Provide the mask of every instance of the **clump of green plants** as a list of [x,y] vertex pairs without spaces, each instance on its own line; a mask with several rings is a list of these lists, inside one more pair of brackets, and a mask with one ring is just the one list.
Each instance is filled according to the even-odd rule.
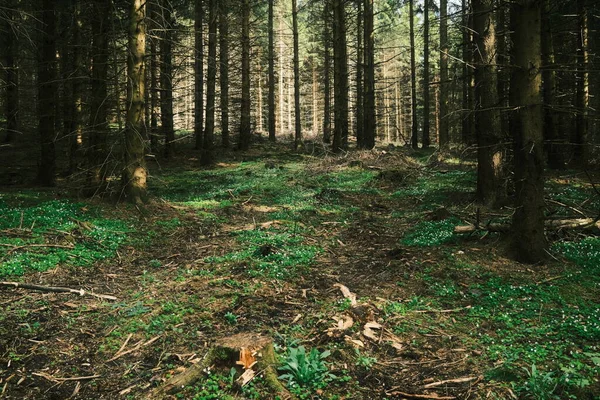
[[91,265],[95,261],[113,257],[120,246],[125,243],[129,234],[133,233],[133,229],[123,221],[103,218],[97,209],[89,208],[85,205],[64,200],[50,200],[34,205],[9,206],[7,202],[0,203],[0,230],[12,231],[12,235],[0,238],[0,276],[18,276],[31,271],[45,271],[59,264],[79,266]]
[[193,396],[193,400],[234,400],[233,396],[229,394],[233,390],[233,386],[235,379],[236,372],[235,368],[232,368],[227,376],[217,373],[213,373],[209,372],[206,378],[201,381],[200,384],[195,386]]
[[593,275],[600,267],[600,238],[596,237],[588,237],[578,241],[566,242],[560,242],[553,245],[553,250],[560,253],[580,267],[586,268],[589,275]]
[[330,351],[325,351],[321,352],[315,348],[311,349],[309,353],[304,346],[289,346],[279,370],[284,372],[279,378],[287,381],[288,387],[293,390],[296,388],[300,389],[300,393],[303,389],[311,391],[323,388],[336,376],[330,373],[325,359],[330,355]]
[[360,367],[365,369],[369,369],[377,362],[377,358],[369,356],[365,354],[361,353],[359,349],[355,349],[356,357],[356,365]]
[[418,224],[412,229],[406,233],[401,243],[408,246],[415,246],[424,247],[435,246],[450,242],[454,237],[454,228],[460,221],[454,218],[438,221],[424,221]]
[[526,374],[526,380],[520,385],[516,385],[516,391],[520,394],[520,398],[535,400],[560,400],[561,398],[557,393],[559,385],[562,379],[561,377],[552,372],[543,372],[537,369],[536,365],[532,364],[531,369],[523,368]]

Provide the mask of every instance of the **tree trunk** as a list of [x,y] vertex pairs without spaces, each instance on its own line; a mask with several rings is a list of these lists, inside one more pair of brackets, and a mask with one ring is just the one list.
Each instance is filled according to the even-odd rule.
[[214,140],[215,118],[216,82],[217,64],[216,60],[217,40],[217,33],[218,19],[217,0],[209,0],[208,7],[208,22],[209,30],[208,53],[207,85],[205,126],[203,147],[200,159],[201,165],[209,165],[213,163],[214,159]]
[[589,56],[588,46],[589,44],[588,13],[587,0],[576,0],[577,4],[578,27],[577,38],[577,70],[576,79],[577,83],[576,102],[576,132],[574,158],[576,163],[584,167],[588,164],[590,156],[590,147],[588,135],[589,79],[589,68],[588,70]]
[[242,63],[241,67],[242,83],[241,106],[240,134],[239,143],[239,149],[244,150],[249,148],[251,136],[251,121],[250,117],[251,109],[251,102],[250,91],[251,87],[250,54],[250,5],[249,0],[242,0],[241,9],[242,7]]
[[[158,123],[157,112],[159,88],[158,81],[158,67],[156,39],[154,38],[155,34],[152,32],[149,39],[150,43],[150,86],[149,90],[150,106],[150,130],[149,134],[150,142],[150,149],[152,153],[156,153],[158,150]],[[156,10],[156,4],[148,3],[148,11],[150,14],[149,26],[152,26],[156,32],[156,22],[158,19],[158,14]]]
[[323,33],[324,55],[323,77],[324,81],[324,98],[323,121],[323,141],[328,144],[331,143],[331,80],[330,76],[331,60],[330,50],[331,36],[330,23],[331,25],[331,0],[325,0],[323,7],[323,16],[324,28]]
[[204,119],[204,54],[203,31],[203,17],[204,13],[203,6],[203,0],[195,0],[195,23],[194,27],[195,35],[195,48],[194,71],[195,78],[194,121],[195,147],[198,150],[202,149],[204,138],[203,117]]
[[130,9],[127,69],[128,75],[127,98],[127,111],[125,133],[125,164],[122,179],[125,194],[130,202],[139,205],[147,201],[147,171],[144,157],[145,153],[144,130],[145,69],[144,65],[146,33],[145,18],[146,0],[133,0]]
[[333,0],[334,21],[333,25],[334,45],[334,78],[335,82],[334,89],[335,124],[333,142],[333,151],[337,153],[347,149],[348,139],[348,76],[347,53],[345,0]]
[[294,99],[295,121],[294,149],[296,149],[302,145],[301,111],[300,106],[300,82],[299,59],[299,43],[298,20],[298,15],[297,0],[292,0],[293,38],[293,57],[294,79]]
[[375,51],[374,42],[374,27],[373,0],[364,0],[364,58],[365,62],[364,91],[364,148],[371,149],[375,146],[376,126],[375,91],[375,68],[374,55]]
[[542,54],[542,64],[544,68],[542,72],[544,108],[544,139],[546,155],[549,168],[554,169],[560,169],[564,168],[563,149],[564,145],[559,128],[559,120],[557,112],[553,108],[555,101],[557,88],[556,82],[555,61],[552,28],[550,18],[550,0],[543,0],[542,21],[543,33],[541,38]]
[[219,29],[220,51],[219,62],[220,60],[220,97],[221,119],[221,128],[222,146],[227,149],[230,145],[229,130],[229,43],[229,29],[228,12],[229,4],[228,0],[219,0]]
[[83,108],[83,82],[85,78],[82,50],[81,29],[83,24],[81,16],[81,6],[78,1],[74,1],[73,8],[74,20],[72,26],[72,41],[73,45],[72,58],[72,74],[70,78],[71,82],[65,87],[70,88],[70,100],[69,104],[70,110],[64,113],[69,116],[64,118],[65,127],[68,132],[70,145],[69,164],[69,171],[73,174],[81,161],[81,148],[83,140],[83,120],[82,116]]
[[356,77],[356,104],[355,108],[356,112],[356,133],[357,147],[360,149],[365,148],[364,137],[364,126],[365,122],[364,117],[364,108],[365,106],[363,94],[366,90],[363,79],[363,71],[365,64],[363,48],[363,40],[366,34],[364,23],[363,2],[366,0],[357,0],[357,34]]
[[450,141],[449,136],[448,105],[448,53],[449,49],[448,42],[448,33],[447,0],[440,0],[440,25],[439,29],[440,41],[440,59],[439,63],[440,73],[439,100],[438,106],[439,108],[439,126],[438,139],[440,148],[444,148],[448,146]]
[[411,75],[411,116],[412,120],[411,139],[411,145],[413,149],[418,149],[418,126],[417,107],[416,84],[415,38],[414,25],[414,0],[409,0],[409,17],[410,53]]
[[477,198],[480,202],[493,207],[502,196],[502,186],[503,153],[500,147],[501,137],[497,90],[497,69],[495,60],[496,52],[496,38],[495,24],[493,16],[493,0],[472,0],[472,8],[474,16],[474,32],[476,44],[478,50],[475,65],[475,92],[476,112],[475,116],[478,148]]
[[17,11],[13,0],[6,11],[8,17],[4,22],[5,27],[4,34],[4,38],[5,63],[4,69],[6,73],[5,109],[6,127],[6,134],[4,138],[4,143],[10,143],[14,141],[19,130],[19,121],[18,117],[19,113],[19,72],[16,60],[19,50],[18,43],[18,39],[12,26]]
[[173,12],[170,0],[162,0],[161,6],[162,12],[162,25],[163,33],[160,40],[161,60],[160,66],[161,104],[161,125],[163,134],[165,138],[165,157],[170,158],[172,151],[172,144],[175,139],[174,131],[173,112],[173,56],[172,52],[174,23]]
[[274,33],[274,0],[269,0],[268,9],[268,87],[268,114],[269,112],[268,121],[269,139],[272,143],[276,141],[275,93],[275,74],[274,70],[275,58]]
[[88,183],[91,194],[94,194],[106,184],[105,161],[107,154],[107,144],[109,129],[107,117],[107,108],[106,101],[108,94],[107,84],[108,76],[108,36],[110,25],[109,19],[111,6],[111,2],[104,0],[94,0],[93,5],[94,17],[92,21],[92,70],[90,108],[90,117],[88,129],[90,152],[87,158],[89,163],[88,170]]
[[39,48],[40,56],[38,64],[38,111],[39,123],[38,128],[40,136],[41,150],[41,155],[38,173],[38,182],[44,186],[54,186],[56,170],[55,133],[55,115],[56,71],[56,55],[55,2],[51,0],[43,0]]
[[429,63],[429,6],[428,4],[429,0],[424,0],[424,56],[423,79],[423,114],[424,114],[422,147],[427,149],[430,145],[430,101],[429,84],[430,80]]
[[517,102],[510,107],[518,110],[517,125],[514,131],[515,153],[515,186],[516,190],[515,211],[512,222],[513,236],[512,248],[518,261],[536,264],[545,258],[547,244],[544,233],[544,188],[543,167],[544,163],[543,140],[543,117],[540,68],[541,64],[541,2],[537,0],[516,0],[511,10],[511,22],[513,26],[513,63],[515,67],[511,89],[515,93],[510,97]]
[[471,64],[472,66],[473,52],[470,28],[472,24],[472,14],[469,8],[468,0],[462,0],[462,7],[463,43],[462,47],[463,57],[463,67],[462,71],[463,81],[462,106],[463,111],[462,128],[462,138],[463,144],[468,145],[472,144],[473,140],[473,104],[472,81]]

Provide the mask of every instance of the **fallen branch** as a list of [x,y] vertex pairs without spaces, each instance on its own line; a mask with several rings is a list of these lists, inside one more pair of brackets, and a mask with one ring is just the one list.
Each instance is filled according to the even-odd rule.
[[81,296],[87,295],[106,300],[116,301],[118,299],[116,297],[108,295],[94,293],[80,289],[75,289],[63,287],[54,287],[37,285],[24,283],[14,282],[0,282],[0,287],[9,287],[26,289],[31,290],[35,290],[44,292],[65,293],[77,294]]
[[53,248],[70,249],[74,249],[74,245],[68,245],[46,244],[32,244],[20,245],[4,244],[0,243],[0,246],[7,247],[11,247],[8,252],[13,252],[21,249],[28,248]]
[[[587,229],[596,228],[600,229],[600,221],[593,218],[580,218],[578,219],[570,219],[546,220],[544,225],[546,229],[554,229],[558,230],[563,229]],[[480,226],[470,225],[456,226],[454,229],[454,233],[472,233],[478,231],[501,232],[507,232],[511,230],[511,224],[488,224]]]
[[121,350],[125,348],[131,336],[131,334],[126,340],[124,344],[122,345],[120,350],[110,359],[106,362],[116,361],[115,360],[125,355],[129,354],[138,350],[153,343],[161,337],[163,335],[159,335],[143,343],[143,341],[139,341],[132,349],[125,351]]
[[54,377],[46,373],[42,372],[36,373],[35,372],[31,375],[39,376],[44,378],[52,382],[56,383],[60,383],[70,381],[75,381],[88,380],[95,379],[101,377],[101,375],[82,376],[80,377],[60,378]]
[[390,391],[386,392],[386,395],[391,396],[400,396],[411,399],[419,399],[442,400],[452,400],[457,398],[452,396],[441,397],[434,393],[432,394],[418,395],[420,394],[413,394],[397,391],[393,390],[395,391]]
[[470,376],[472,377],[467,377],[452,379],[435,382],[424,385],[423,387],[427,389],[439,386],[450,383],[461,383],[470,382],[478,379],[480,377],[474,376]]

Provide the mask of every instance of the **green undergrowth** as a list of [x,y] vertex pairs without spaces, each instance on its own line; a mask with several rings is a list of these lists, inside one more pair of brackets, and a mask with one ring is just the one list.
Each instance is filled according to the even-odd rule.
[[407,232],[401,241],[402,244],[409,246],[418,246],[422,247],[435,246],[450,242],[455,239],[454,228],[461,221],[455,218],[450,218],[440,221],[424,221],[417,224]]
[[434,205],[447,204],[450,200],[454,199],[458,196],[468,196],[475,191],[476,179],[476,174],[472,171],[453,170],[455,171],[436,171],[418,178],[411,184],[401,188],[392,194],[392,197],[411,200],[420,203],[420,208],[428,208]]
[[89,266],[96,261],[113,257],[119,247],[127,241],[129,235],[135,231],[131,224],[121,220],[105,218],[99,209],[87,205],[66,200],[54,200],[30,193],[16,196],[0,195],[0,230],[3,234],[0,238],[0,276],[19,276],[32,271],[43,272],[58,265]]
[[296,276],[312,265],[321,248],[317,246],[305,244],[305,239],[300,233],[300,228],[292,225],[286,229],[252,230],[236,232],[234,234],[241,249],[221,256],[208,258],[204,261],[215,264],[225,264],[235,269],[240,269],[251,277],[266,277],[274,279],[288,279]]

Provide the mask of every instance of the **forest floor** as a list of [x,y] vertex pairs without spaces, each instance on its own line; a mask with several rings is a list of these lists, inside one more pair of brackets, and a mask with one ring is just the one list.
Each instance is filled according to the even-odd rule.
[[[177,160],[152,164],[151,203],[143,210],[99,200],[85,201],[70,197],[67,181],[52,192],[19,186],[0,190],[0,280],[66,287],[112,296],[116,299],[0,288],[0,399],[139,399],[170,377],[199,362],[217,339],[244,332],[272,337],[279,357],[279,374],[289,374],[284,382],[297,399],[600,399],[600,240],[591,232],[548,232],[551,243],[548,264],[531,266],[516,263],[506,256],[507,238],[496,233],[454,234],[454,227],[468,222],[510,222],[511,207],[488,211],[474,203],[475,165],[448,155],[440,162],[436,153],[389,148],[334,156],[287,153],[281,146],[260,145],[249,154],[229,153],[212,169],[200,170],[194,154],[182,152]],[[600,199],[586,174],[564,171],[547,180],[547,212],[553,216],[576,217],[581,213],[598,214]],[[261,374],[241,389],[235,382],[241,371],[215,369],[172,398],[199,399],[275,399]]]

